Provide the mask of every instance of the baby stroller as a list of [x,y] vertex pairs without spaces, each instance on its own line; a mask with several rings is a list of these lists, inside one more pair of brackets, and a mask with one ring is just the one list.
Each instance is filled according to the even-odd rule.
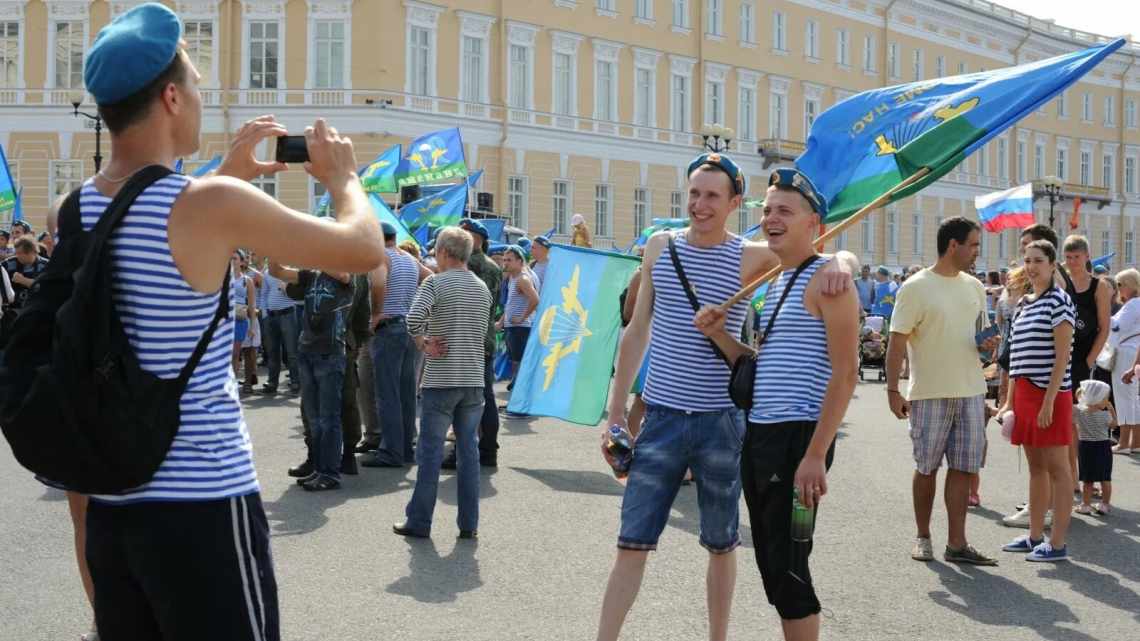
[[885,370],[885,362],[887,347],[886,318],[878,315],[869,315],[864,318],[859,340],[859,379],[864,381],[864,369],[878,370],[878,381],[884,381],[886,377]]

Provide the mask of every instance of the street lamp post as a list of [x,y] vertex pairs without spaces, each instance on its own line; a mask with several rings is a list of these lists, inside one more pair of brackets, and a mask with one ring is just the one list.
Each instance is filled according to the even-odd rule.
[[705,124],[701,129],[700,134],[703,140],[703,146],[711,152],[716,153],[727,151],[734,135],[734,131],[719,124]]
[[94,123],[95,139],[94,165],[96,173],[100,171],[102,159],[101,150],[101,142],[102,120],[98,113],[92,114],[84,112],[79,109],[83,99],[83,94],[76,94],[71,97],[71,103],[73,107],[73,116],[81,116]]
[[1049,227],[1054,230],[1055,216],[1054,211],[1056,203],[1063,200],[1062,192],[1063,186],[1062,180],[1056,176],[1047,176],[1042,181],[1043,186],[1048,197],[1050,205],[1049,216]]

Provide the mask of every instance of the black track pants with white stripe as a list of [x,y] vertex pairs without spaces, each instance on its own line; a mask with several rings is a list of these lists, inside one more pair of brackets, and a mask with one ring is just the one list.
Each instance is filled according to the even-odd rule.
[[117,506],[92,501],[87,512],[87,558],[94,584],[96,622],[102,641],[280,641],[276,584],[269,545],[269,530],[259,493],[229,499],[195,502],[148,502]]

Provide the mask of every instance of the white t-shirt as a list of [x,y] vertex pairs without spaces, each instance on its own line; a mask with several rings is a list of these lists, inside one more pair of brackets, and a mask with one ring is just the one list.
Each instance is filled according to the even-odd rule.
[[1140,344],[1140,320],[1140,299],[1134,298],[1123,305],[1111,319],[1108,344],[1114,348],[1125,348],[1136,349]]

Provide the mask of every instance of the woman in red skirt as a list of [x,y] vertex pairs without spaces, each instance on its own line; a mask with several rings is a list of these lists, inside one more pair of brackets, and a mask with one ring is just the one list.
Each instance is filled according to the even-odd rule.
[[[1070,358],[1075,318],[1075,308],[1067,293],[1055,286],[1056,249],[1049,241],[1039,240],[1026,245],[1024,263],[1033,291],[1020,302],[1012,327],[1010,351],[1010,377],[1012,382],[1005,404],[998,414],[1012,409],[1015,422],[1011,440],[1013,444],[1024,446],[1030,469],[1030,531],[1003,547],[1005,551],[1025,553],[1028,561],[1060,561],[1068,559],[1066,536],[1070,521],[1072,480],[1068,458],[1068,447],[1072,440],[1072,397],[1070,375]],[[1044,539],[1044,520],[1052,498],[1053,520],[1050,540]]]

